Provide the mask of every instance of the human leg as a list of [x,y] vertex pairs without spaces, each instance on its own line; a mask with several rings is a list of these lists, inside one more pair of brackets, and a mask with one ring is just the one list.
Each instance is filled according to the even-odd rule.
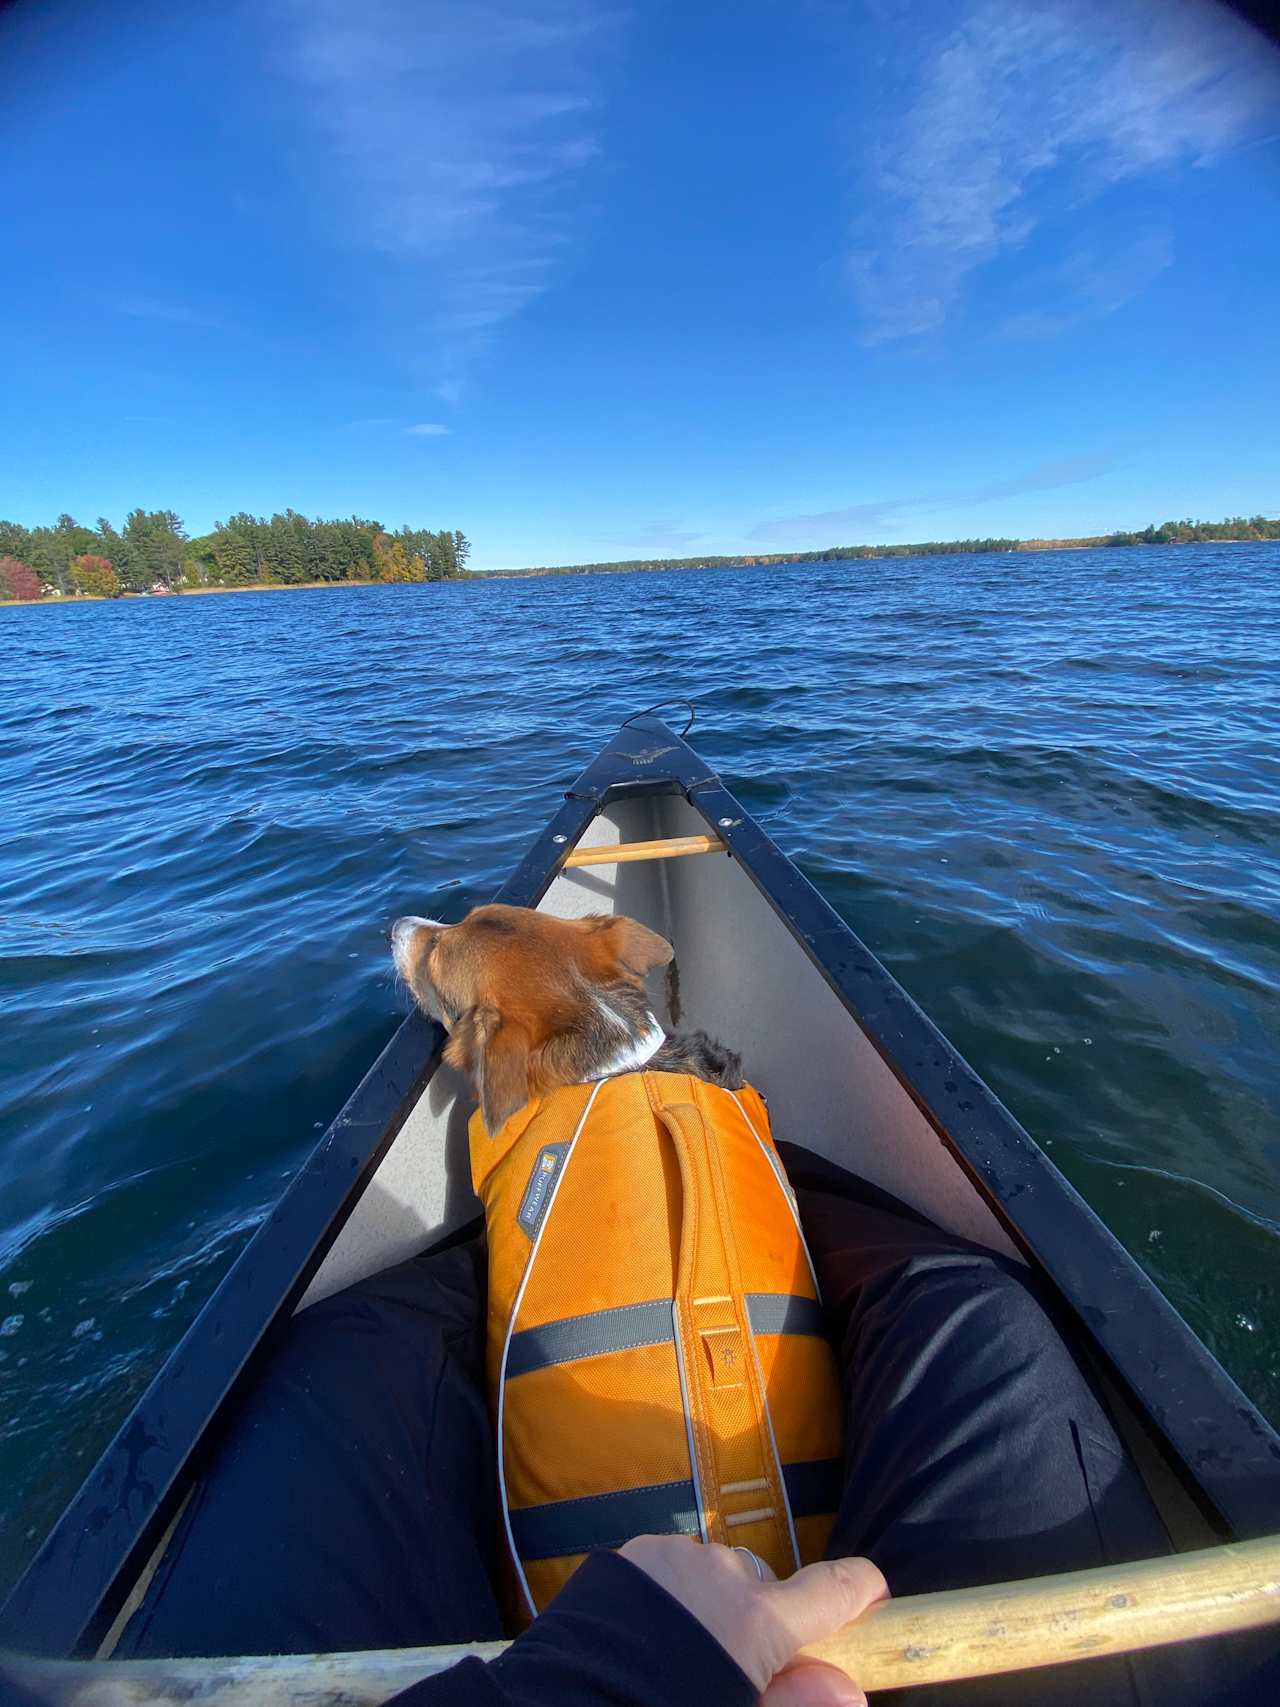
[[412,1259],[307,1309],[293,1319],[228,1429],[181,1519],[142,1606],[126,1628],[117,1656],[300,1652],[497,1638],[502,1625],[490,1583],[497,1518],[491,1430],[483,1395],[484,1251],[481,1239],[434,1255]]
[[[1098,1393],[1073,1358],[1034,1279],[1019,1265],[951,1234],[802,1150],[783,1146],[845,1380],[848,1411],[845,1491],[829,1549],[833,1556],[863,1554],[877,1562],[897,1595],[1026,1578],[1169,1553],[1168,1535]],[[1109,1661],[910,1692],[903,1707],[982,1707],[1066,1701],[1085,1689],[1093,1707],[1160,1701],[1162,1707],[1209,1701],[1238,1704],[1270,1699],[1259,1679],[1275,1646],[1249,1637],[1173,1648],[1137,1661]]]

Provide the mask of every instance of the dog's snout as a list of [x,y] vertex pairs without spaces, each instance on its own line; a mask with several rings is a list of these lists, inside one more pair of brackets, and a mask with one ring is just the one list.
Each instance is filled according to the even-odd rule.
[[397,919],[391,927],[389,935],[393,955],[397,968],[403,975],[407,975],[407,960],[414,938],[420,930],[435,932],[440,928],[437,921],[414,915],[407,915]]

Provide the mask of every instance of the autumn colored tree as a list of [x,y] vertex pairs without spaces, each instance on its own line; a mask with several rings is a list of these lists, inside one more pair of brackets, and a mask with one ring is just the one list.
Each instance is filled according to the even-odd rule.
[[71,565],[71,578],[76,591],[81,594],[109,598],[120,597],[122,591],[116,571],[111,562],[98,554],[86,553],[76,558]]
[[23,600],[38,600],[44,595],[40,577],[30,565],[11,555],[0,556],[0,599]]
[[70,514],[62,513],[53,527],[39,527],[30,531],[30,552],[21,554],[36,570],[43,582],[54,585],[63,593],[71,590],[71,564],[77,555],[99,549],[101,544],[93,530],[82,527]]
[[204,535],[188,539],[182,519],[173,511],[135,508],[120,531],[104,516],[90,530],[64,512],[54,525],[30,528],[0,518],[0,553],[30,566],[41,583],[68,594],[81,589],[72,567],[83,556],[102,558],[112,567],[121,592],[145,592],[158,581],[171,586],[237,586],[378,579],[408,581],[445,579],[458,574],[465,562],[469,544],[460,532],[402,528],[393,534],[378,521],[357,516],[327,520],[307,517],[291,508],[267,518],[239,512]]
[[380,531],[373,538],[373,549],[375,573],[382,581],[404,583],[424,581],[427,577],[426,565],[420,557],[411,556],[404,541]]

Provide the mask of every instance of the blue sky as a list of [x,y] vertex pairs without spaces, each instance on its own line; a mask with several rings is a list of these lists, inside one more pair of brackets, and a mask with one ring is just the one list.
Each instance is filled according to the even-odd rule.
[[0,312],[6,403],[0,423],[0,514],[28,523],[172,505],[195,533],[237,509],[373,515],[388,525],[463,527],[479,567],[993,534],[1081,534],[1191,513],[1280,512],[1276,395],[1280,392],[1280,77],[1272,50],[1228,14],[1197,0],[222,0],[217,4],[26,2],[1,12],[0,212],[7,256]]

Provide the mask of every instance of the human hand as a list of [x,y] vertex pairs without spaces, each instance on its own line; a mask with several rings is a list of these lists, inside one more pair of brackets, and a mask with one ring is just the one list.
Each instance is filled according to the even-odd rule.
[[751,1559],[731,1547],[702,1544],[685,1537],[641,1536],[625,1544],[619,1552],[681,1603],[716,1639],[761,1692],[762,1707],[866,1707],[866,1696],[844,1672],[823,1662],[793,1658],[801,1647],[834,1633],[890,1593],[880,1570],[866,1558],[849,1558],[809,1565],[780,1583],[764,1563],[762,1581]]

